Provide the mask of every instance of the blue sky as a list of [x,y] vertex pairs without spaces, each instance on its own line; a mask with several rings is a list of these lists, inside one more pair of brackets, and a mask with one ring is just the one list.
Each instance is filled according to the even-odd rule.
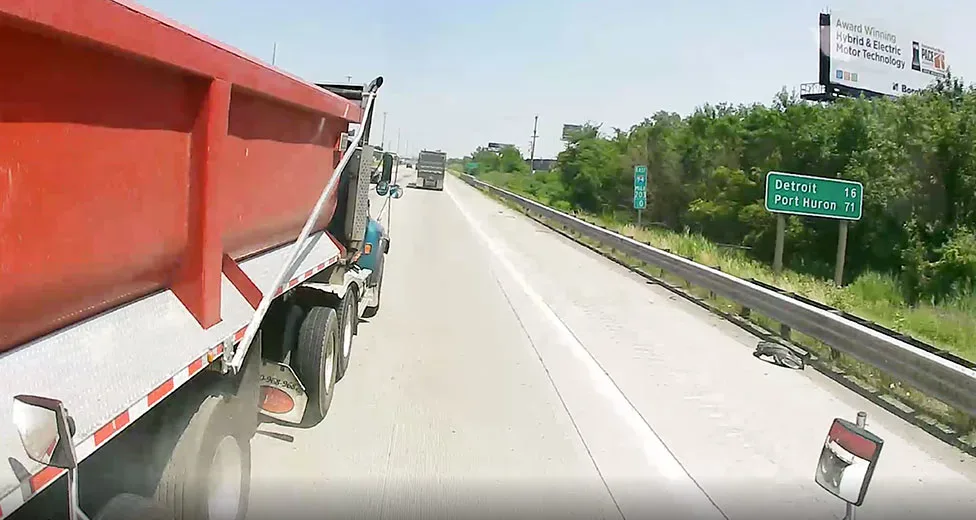
[[[552,157],[562,149],[559,137],[562,124],[592,122],[625,129],[660,109],[686,114],[705,102],[768,102],[782,88],[817,81],[817,14],[825,8],[865,15],[918,34],[944,48],[953,73],[976,81],[976,58],[966,55],[976,39],[969,30],[976,17],[976,2],[969,0],[855,0],[827,2],[811,0],[721,2],[698,0],[364,0],[353,2],[313,0],[137,0],[148,7],[269,63],[277,41],[276,65],[309,81],[367,81],[380,74],[386,79],[377,109],[387,112],[386,143],[394,148],[399,131],[401,153],[414,154],[422,146],[460,156],[489,141],[514,144],[527,151],[534,116],[539,115],[537,156]],[[376,125],[372,142],[380,142],[380,125]]]

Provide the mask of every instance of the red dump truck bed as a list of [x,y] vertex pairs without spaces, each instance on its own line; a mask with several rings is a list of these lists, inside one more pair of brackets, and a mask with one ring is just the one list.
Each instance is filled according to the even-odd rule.
[[[130,3],[105,0],[46,2],[4,0],[0,2],[0,57],[7,80],[0,82],[0,351],[147,294],[170,288],[205,327],[219,320],[219,284],[223,254],[237,260],[294,239],[338,160],[337,145],[341,132],[361,117],[360,106],[260,63],[231,48],[210,41]],[[333,212],[327,207],[319,224],[326,225]]]
[[[343,155],[345,132],[365,118],[375,92],[358,103],[291,76],[132,4],[118,0],[0,0],[0,56],[5,80],[0,83],[0,461],[0,518],[6,517],[64,473],[29,461],[12,420],[14,394],[39,394],[65,401],[78,428],[73,443],[82,461],[240,342],[262,299],[282,294],[335,265],[347,249],[325,230],[338,209],[350,207],[333,193],[300,251],[297,238],[323,191],[352,154]],[[356,208],[364,208],[369,181],[356,172],[357,191]],[[337,294],[369,277],[367,271],[346,277]],[[365,229],[359,209],[345,217],[355,229]],[[256,392],[239,406],[258,407]]]

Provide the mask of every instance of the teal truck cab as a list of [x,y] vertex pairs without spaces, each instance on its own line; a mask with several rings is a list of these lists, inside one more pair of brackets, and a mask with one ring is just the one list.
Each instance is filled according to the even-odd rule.
[[[382,283],[386,256],[390,248],[390,239],[385,228],[380,221],[386,203],[375,209],[371,207],[362,249],[356,261],[358,268],[371,270],[366,285],[373,293],[373,299],[370,306],[366,307],[363,314],[363,318],[371,318],[379,311]],[[397,184],[391,184],[394,160],[393,154],[387,152],[382,155],[379,175],[372,178],[376,179],[376,194],[385,199],[389,197],[396,199],[402,197],[402,188]]]
[[[338,187],[338,198],[342,200],[347,198],[354,199],[367,193],[356,194],[357,190],[368,190],[372,187],[380,199],[370,197],[364,212],[355,214],[355,218],[349,219],[344,213],[354,207],[350,204],[340,205],[337,209],[329,229],[333,236],[343,238],[356,253],[350,258],[356,269],[369,271],[361,301],[366,306],[362,309],[362,317],[370,318],[378,314],[386,254],[389,250],[390,240],[388,235],[390,198],[396,199],[402,197],[403,191],[394,178],[395,154],[383,151],[380,147],[361,144],[353,153],[353,159],[346,168],[360,168],[360,172],[368,176],[369,183],[355,184],[351,181],[359,175],[344,176]],[[316,84],[348,99],[359,100],[363,94],[361,88],[348,85],[330,84]],[[368,139],[372,119],[371,111],[359,131]],[[346,223],[364,220],[365,233],[361,235]],[[351,132],[346,135],[342,149],[346,149],[355,139]],[[387,226],[380,224],[386,214]]]

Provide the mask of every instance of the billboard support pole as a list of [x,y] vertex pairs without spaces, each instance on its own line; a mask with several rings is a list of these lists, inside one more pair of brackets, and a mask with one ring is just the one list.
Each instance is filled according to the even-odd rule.
[[843,287],[843,276],[845,264],[848,230],[849,223],[846,219],[839,222],[839,233],[836,257],[834,280],[835,285],[839,287]]
[[780,274],[783,267],[783,255],[785,239],[785,215],[782,213],[776,213],[776,230],[773,269],[775,274]]

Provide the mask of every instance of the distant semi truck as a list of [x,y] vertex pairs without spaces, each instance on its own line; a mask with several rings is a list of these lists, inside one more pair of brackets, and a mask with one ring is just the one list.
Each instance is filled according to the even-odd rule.
[[416,167],[417,175],[417,182],[416,187],[429,189],[440,190],[444,190],[444,179],[446,170],[447,156],[445,152],[424,150],[419,153]]

